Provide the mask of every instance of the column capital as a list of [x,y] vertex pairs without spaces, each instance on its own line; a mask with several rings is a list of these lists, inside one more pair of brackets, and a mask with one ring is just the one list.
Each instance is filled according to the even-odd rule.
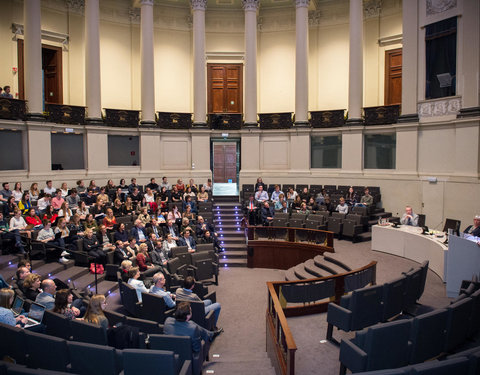
[[256,11],[259,7],[259,0],[242,0],[242,5],[244,10],[247,11]]
[[192,10],[206,10],[207,6],[207,0],[191,0],[191,6]]
[[296,9],[297,8],[306,7],[308,8],[310,0],[295,0]]
[[382,0],[368,0],[363,3],[365,19],[366,18],[367,19],[379,16],[382,8]]
[[140,2],[141,6],[146,5],[153,6],[154,4],[154,0],[141,0]]

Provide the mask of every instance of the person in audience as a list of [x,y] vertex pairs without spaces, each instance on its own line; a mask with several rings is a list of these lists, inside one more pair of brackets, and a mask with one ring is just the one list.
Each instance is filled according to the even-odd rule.
[[166,218],[163,213],[162,210],[163,209],[159,206],[155,212],[152,218],[152,220],[154,219],[156,220],[158,224],[165,224],[166,222]]
[[361,198],[359,205],[358,203],[357,205],[369,208],[372,206],[373,202],[373,197],[370,195],[368,187],[364,189],[364,194]]
[[303,191],[299,194],[302,201],[303,202],[308,202],[310,195],[307,187],[305,187],[301,190]]
[[41,286],[42,292],[36,296],[35,302],[44,306],[48,310],[53,310],[55,305],[55,300],[54,296],[56,292],[56,285],[53,280],[49,279],[42,280]]
[[191,237],[191,233],[188,229],[183,232],[183,236],[179,238],[178,242],[179,246],[187,246],[188,253],[192,253],[196,251],[196,243],[195,238]]
[[174,222],[174,220],[168,220],[167,222],[167,226],[164,227],[164,237],[166,237],[169,233],[175,241],[178,241],[179,239],[179,234],[177,226]]
[[280,209],[274,211],[285,213],[289,213],[290,211],[288,207],[288,203],[285,199],[282,203],[282,205]]
[[9,85],[5,85],[3,89],[3,93],[1,93],[2,97],[10,99],[13,99],[13,95],[11,93],[11,89]]
[[196,195],[198,192],[198,188],[196,184],[194,183],[194,179],[190,179],[188,184],[187,187],[190,187],[191,191]]
[[7,200],[6,204],[3,205],[3,213],[5,217],[13,217],[16,210],[19,210],[18,206],[15,202],[15,198],[14,196],[10,196]]
[[187,195],[184,200],[182,205],[185,212],[186,207],[190,207],[192,212],[195,214],[198,212],[197,207],[193,199],[192,200],[192,196]]
[[171,185],[168,183],[167,178],[168,177],[164,176],[162,178],[162,183],[161,181],[160,187],[165,187],[165,188],[167,191],[171,190]]
[[126,199],[125,206],[124,204],[123,214],[126,215],[132,215],[135,213],[136,207],[136,203],[134,203],[130,195]]
[[480,215],[476,215],[473,220],[473,225],[469,225],[463,232],[464,233],[474,237],[480,237]]
[[43,189],[45,194],[50,194],[52,197],[56,195],[56,193],[57,189],[53,187],[53,182],[50,180],[48,180],[47,179],[45,188]]
[[352,186],[350,186],[347,193],[346,192],[345,199],[346,203],[350,206],[354,206],[357,202],[358,201],[358,197],[354,190]]
[[258,206],[254,200],[254,196],[250,194],[249,199],[249,200],[245,205],[244,210],[246,217],[247,215],[249,225],[257,225],[258,217]]
[[0,201],[1,201],[5,204],[10,196],[12,196],[12,192],[9,188],[9,186],[10,186],[8,182],[1,183],[3,188],[4,189],[0,190]]
[[260,186],[262,186],[262,189],[265,190],[267,189],[267,187],[265,183],[263,181],[261,177],[258,177],[255,185],[255,192],[257,192],[258,191]]
[[106,330],[109,326],[109,322],[104,313],[104,310],[107,304],[105,295],[97,294],[92,296],[90,300],[84,316],[84,321],[100,326]]
[[132,228],[131,233],[138,243],[142,243],[147,241],[147,236],[143,222],[139,219],[138,219],[136,220],[135,221],[135,226]]
[[266,226],[271,225],[269,224],[273,221],[274,213],[273,209],[270,206],[267,200],[263,203],[263,205],[260,212],[263,225]]
[[88,255],[94,257],[96,262],[100,264],[106,264],[107,260],[107,255],[103,250],[103,246],[99,244],[97,237],[93,235],[91,228],[87,228],[85,231],[85,236],[83,240],[83,250],[88,253]]
[[338,213],[348,214],[349,207],[348,206],[346,203],[344,198],[340,198],[339,203],[336,208],[335,211],[340,212]]
[[80,315],[80,311],[78,308],[71,306],[73,299],[73,295],[71,291],[67,289],[61,289],[56,292],[54,305],[53,312],[63,315],[70,320],[76,319]]
[[139,302],[142,302],[142,292],[147,293],[149,292],[142,281],[138,280],[140,276],[140,271],[138,267],[133,267],[129,269],[128,273],[129,281],[128,279],[128,284],[135,288],[137,294],[137,298]]
[[59,211],[58,212],[58,217],[60,218],[64,218],[67,224],[69,222],[72,215],[72,212],[67,201],[64,201],[61,206]]
[[128,186],[127,184],[126,186],[126,182],[124,178],[123,177],[120,181],[118,186],[116,187],[121,189],[123,194],[126,195],[129,193]]
[[293,203],[296,199],[298,195],[298,193],[292,188],[294,187],[290,187],[287,192],[287,200],[288,202]]
[[34,208],[31,208],[28,213],[28,214],[25,218],[26,224],[27,222],[27,226],[34,230],[39,230],[43,228],[43,224],[41,219],[40,218],[36,213]]
[[84,235],[84,228],[82,222],[81,224],[81,219],[80,215],[77,213],[72,216],[72,217],[69,224],[68,223],[68,228],[70,232],[70,236],[72,236],[72,232],[76,233],[75,238],[73,238],[73,242],[77,240],[79,237],[83,237]]
[[76,183],[76,189],[78,194],[82,195],[86,194],[87,189],[84,184],[84,181],[82,180],[78,180]]
[[106,228],[108,230],[112,231],[117,223],[116,219],[111,208],[107,208],[105,217],[103,220],[103,224]]
[[120,264],[125,260],[135,259],[135,255],[131,256],[133,255],[125,250],[125,245],[121,240],[115,242],[116,246],[114,252],[114,263],[116,264]]
[[406,206],[405,211],[400,220],[400,223],[403,225],[414,226],[418,226],[418,222],[419,216],[413,212],[413,210],[411,206]]
[[8,288],[2,288],[0,291],[0,323],[5,324],[11,326],[23,327],[29,320],[23,315],[19,315],[15,318],[11,308],[14,298],[14,294],[15,294],[13,290]]
[[134,187],[132,192],[129,196],[136,205],[141,204],[142,204],[143,200],[143,195],[140,193],[138,188],[136,187]]
[[107,227],[103,224],[99,226],[99,231],[97,231],[96,236],[97,236],[98,244],[102,247],[104,252],[107,253],[110,251],[114,251],[115,250],[115,246],[110,242],[110,237],[107,231]]
[[14,186],[14,188],[12,192],[12,196],[15,198],[15,202],[18,204],[20,201],[23,195],[23,192],[22,187],[20,182],[16,182]]
[[174,308],[176,305],[174,301],[175,295],[165,290],[165,276],[160,272],[153,275],[153,285],[150,287],[149,292],[156,295],[163,297],[165,303],[168,308]]
[[[66,222],[65,218],[59,218],[57,225],[54,231],[55,234],[60,233],[61,233],[60,237],[58,240],[60,247],[64,248],[66,244],[67,243],[71,243],[69,239],[70,235],[70,232]],[[67,254],[62,254],[65,255]]]
[[140,214],[137,219],[139,220],[145,225],[151,221],[151,218],[149,214],[148,213],[148,208],[146,207],[142,207],[140,211]]
[[40,195],[40,191],[38,188],[38,183],[32,183],[30,189],[29,188],[30,200],[33,202],[38,201]]
[[205,188],[205,191],[210,192],[213,190],[212,180],[209,178],[208,180],[207,178],[207,183],[202,186]]
[[181,214],[176,205],[173,205],[171,210],[168,214],[167,217],[167,221],[170,220],[171,220],[177,223],[180,222],[181,222]]
[[61,189],[61,194],[62,198],[64,198],[65,199],[68,195],[68,186],[66,182],[64,182],[61,184],[60,191]]
[[25,267],[28,271],[30,273],[32,272],[32,268],[31,263],[28,259],[22,259],[21,261],[20,259],[17,265],[17,269],[23,267]]
[[127,283],[129,279],[128,274],[129,271],[132,267],[132,262],[129,260],[123,260],[120,266],[120,270],[122,281]]
[[293,210],[297,210],[301,209],[302,200],[301,199],[300,195],[297,195],[291,205],[291,209]]
[[163,243],[162,248],[165,254],[171,254],[172,247],[173,248],[178,246],[175,239],[174,238],[169,232],[166,236],[165,242],[164,240]]
[[125,194],[121,188],[119,187],[117,187],[117,188],[114,195],[113,195],[111,200],[115,202],[116,201],[118,200],[121,204],[122,203],[125,201]]
[[19,265],[16,272],[16,276],[15,283],[18,288],[23,293],[25,293],[24,285],[24,281],[26,278],[31,272],[29,268],[25,266]]
[[255,194],[255,200],[257,203],[258,204],[268,201],[268,194],[267,192],[263,190],[263,185],[259,185],[258,189]]
[[198,216],[198,219],[196,227],[195,233],[198,239],[199,238],[204,237],[206,231],[210,231],[211,235],[217,236],[217,234],[213,225],[214,224],[208,223],[210,222],[205,222],[203,216]]
[[138,191],[138,185],[136,183],[136,178],[131,178],[131,183],[128,187],[129,192],[131,195],[136,187]]
[[51,205],[51,195],[49,194],[43,194],[45,195],[41,196],[37,203],[37,207],[39,214],[43,215],[46,213],[47,207]]
[[128,233],[127,231],[124,223],[119,223],[121,224],[117,224],[116,228],[117,228],[114,234],[114,238],[115,242],[121,241],[125,246],[128,245],[129,241],[128,240]]
[[46,209],[45,214],[43,217],[43,219],[48,219],[53,225],[56,221],[58,216],[56,212],[54,210],[53,206],[49,205]]
[[156,183],[155,178],[151,178],[150,181],[150,183],[145,186],[150,189],[152,190],[150,191],[157,192],[159,188],[159,185]]
[[285,194],[280,190],[280,186],[276,184],[274,190],[271,195],[271,199],[269,199],[273,202],[278,202],[279,200],[279,196]]
[[107,193],[105,187],[101,187],[100,190],[99,194],[97,196],[97,202],[100,201],[101,201],[103,205],[109,203],[109,198]]
[[71,189],[71,194],[66,197],[66,201],[71,209],[77,209],[81,200],[79,196],[76,188],[72,188],[74,189]]
[[111,190],[115,190],[116,188],[113,182],[113,180],[109,179],[106,184],[105,188],[107,195],[110,191]]
[[17,229],[11,229],[7,220],[5,220],[2,212],[0,212],[0,238],[2,239],[6,239],[6,240],[10,239],[15,241],[15,248],[18,249],[19,253],[21,254],[25,254],[24,246],[23,245],[21,239],[20,231]]
[[147,251],[150,253],[154,250],[156,246],[156,242],[157,238],[155,234],[156,233],[150,232],[147,235],[147,240],[145,244],[147,245]]
[[93,191],[92,189],[88,189],[87,192],[87,194],[84,199],[85,204],[89,207],[90,207],[96,203],[96,196]]
[[123,216],[124,212],[124,207],[120,199],[119,200],[118,198],[114,200],[114,204],[112,208],[113,214],[115,217],[119,216]]
[[185,190],[185,186],[182,180],[183,179],[178,179],[177,182],[176,187],[179,193],[183,194],[183,193]]
[[[275,210],[279,210],[282,209],[283,205],[283,202],[285,202],[287,203],[285,199],[285,196],[282,192],[280,195],[279,193],[278,199],[275,203],[274,208]],[[288,203],[287,206],[288,208]]]
[[25,191],[22,195],[22,196],[19,202],[18,203],[18,207],[22,212],[22,214],[26,215],[32,207],[32,204],[30,200],[30,196],[28,191]]
[[200,202],[207,202],[209,198],[208,193],[205,189],[205,187],[204,185],[200,187],[200,190],[197,195],[197,201]]
[[36,274],[31,273],[26,276],[26,277],[23,284],[25,298],[34,301],[36,300],[37,295],[41,293],[40,287],[41,283],[40,276]]
[[167,190],[165,186],[161,186],[160,191],[156,199],[157,207],[161,207],[162,209],[166,209],[168,204],[169,198]]
[[55,241],[55,235],[53,230],[51,226],[51,222],[47,219],[43,219],[43,228],[38,232],[36,240],[45,243],[50,243],[57,246],[61,246],[60,245],[59,243]]
[[148,253],[148,247],[146,243],[143,243],[139,245],[139,251],[136,257],[137,265],[141,272],[144,272],[154,267],[151,261],[150,255]]
[[155,237],[155,239],[161,238],[163,234],[163,232],[158,223],[156,219],[157,218],[152,218],[150,224],[151,226],[146,231],[148,235],[153,234]]
[[64,199],[62,198],[62,194],[60,189],[57,189],[55,195],[52,199],[51,201],[51,205],[56,211],[60,210],[61,207],[64,202]]
[[98,225],[96,221],[93,216],[93,214],[89,213],[86,217],[84,224],[85,229],[90,229],[94,232],[97,232],[98,230]]
[[178,189],[177,185],[174,185],[170,195],[171,197],[171,201],[174,202],[181,202],[182,198],[181,194]]
[[191,205],[187,205],[185,208],[183,213],[182,214],[182,220],[185,218],[189,220],[189,221],[192,220],[194,221],[195,219],[195,213],[192,212],[192,210]]
[[100,189],[96,184],[95,180],[91,180],[87,190],[92,190],[94,195],[98,195],[98,194],[100,191]]
[[129,242],[126,249],[129,254],[131,254],[131,256],[136,257],[137,254],[139,250],[139,247],[135,238],[136,237],[130,237],[129,240]]
[[184,218],[183,217],[182,222],[180,229],[181,234],[182,233],[186,230],[192,231],[192,229],[190,225],[190,222],[188,218]]
[[311,196],[308,201],[306,207],[310,212],[315,212],[319,210],[319,206],[318,205],[315,201],[313,197]]
[[152,263],[155,265],[160,266],[166,266],[168,261],[171,256],[171,251],[166,251],[163,246],[163,242],[161,239],[157,239],[156,241],[155,239],[155,246],[151,254]]
[[192,190],[190,186],[187,186],[184,194],[183,195],[183,199],[185,202],[187,197],[194,198],[195,198],[195,194]]
[[18,209],[14,211],[14,216],[10,219],[9,226],[11,231],[15,230],[19,230],[20,235],[24,235],[28,237],[29,238],[31,238],[31,231],[27,228],[27,224],[24,219],[21,215],[21,213],[19,209]]
[[103,201],[99,198],[94,205],[89,208],[89,211],[91,215],[92,213],[95,219],[98,223],[102,222],[104,217],[105,217],[105,209]]
[[200,301],[204,303],[205,307],[205,315],[207,315],[210,311],[214,311],[214,319],[216,330],[220,330],[217,325],[221,309],[220,303],[212,303],[212,301],[208,299],[202,301],[193,291],[195,284],[195,279],[191,276],[187,276],[184,280],[183,287],[176,290],[176,296],[177,304],[179,300],[180,301]]
[[302,202],[300,206],[300,209],[296,211],[298,212],[296,213],[305,214],[303,215],[307,216],[311,213],[310,212],[307,208],[307,204],[306,202]]
[[224,252],[224,250],[220,245],[220,243],[217,237],[213,235],[212,234],[209,230],[206,230],[203,237],[201,239],[201,243],[206,244],[213,244],[214,250],[216,253],[220,253]]

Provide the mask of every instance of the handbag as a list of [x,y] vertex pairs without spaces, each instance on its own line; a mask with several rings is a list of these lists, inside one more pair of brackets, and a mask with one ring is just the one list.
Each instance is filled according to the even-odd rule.
[[90,266],[90,273],[95,274],[103,274],[104,272],[104,268],[102,264],[97,264],[95,269],[95,263],[91,263]]

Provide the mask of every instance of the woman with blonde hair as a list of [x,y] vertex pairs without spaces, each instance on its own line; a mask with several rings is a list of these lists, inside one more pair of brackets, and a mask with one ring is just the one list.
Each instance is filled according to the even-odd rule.
[[25,297],[30,300],[35,301],[38,294],[40,294],[40,290],[39,290],[41,282],[39,274],[29,273],[24,280],[23,284],[23,288],[25,292]]
[[88,307],[84,316],[84,321],[103,327],[104,329],[108,329],[109,325],[108,319],[106,317],[103,311],[106,305],[106,300],[105,296],[100,294],[96,294],[91,297]]
[[40,191],[38,188],[38,183],[32,183],[30,188],[29,191],[30,195],[30,199],[33,203],[33,201],[37,201],[39,199]]

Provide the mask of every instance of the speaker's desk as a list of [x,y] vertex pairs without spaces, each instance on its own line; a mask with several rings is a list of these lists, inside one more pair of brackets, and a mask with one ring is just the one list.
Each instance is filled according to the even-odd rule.
[[413,260],[419,263],[428,260],[430,269],[434,272],[444,281],[446,280],[446,271],[448,247],[442,243],[446,237],[437,237],[433,235],[422,235],[422,229],[418,227],[406,226],[401,225],[398,229],[390,226],[384,226],[374,225],[372,228],[372,237],[371,246],[372,250],[379,251]]

